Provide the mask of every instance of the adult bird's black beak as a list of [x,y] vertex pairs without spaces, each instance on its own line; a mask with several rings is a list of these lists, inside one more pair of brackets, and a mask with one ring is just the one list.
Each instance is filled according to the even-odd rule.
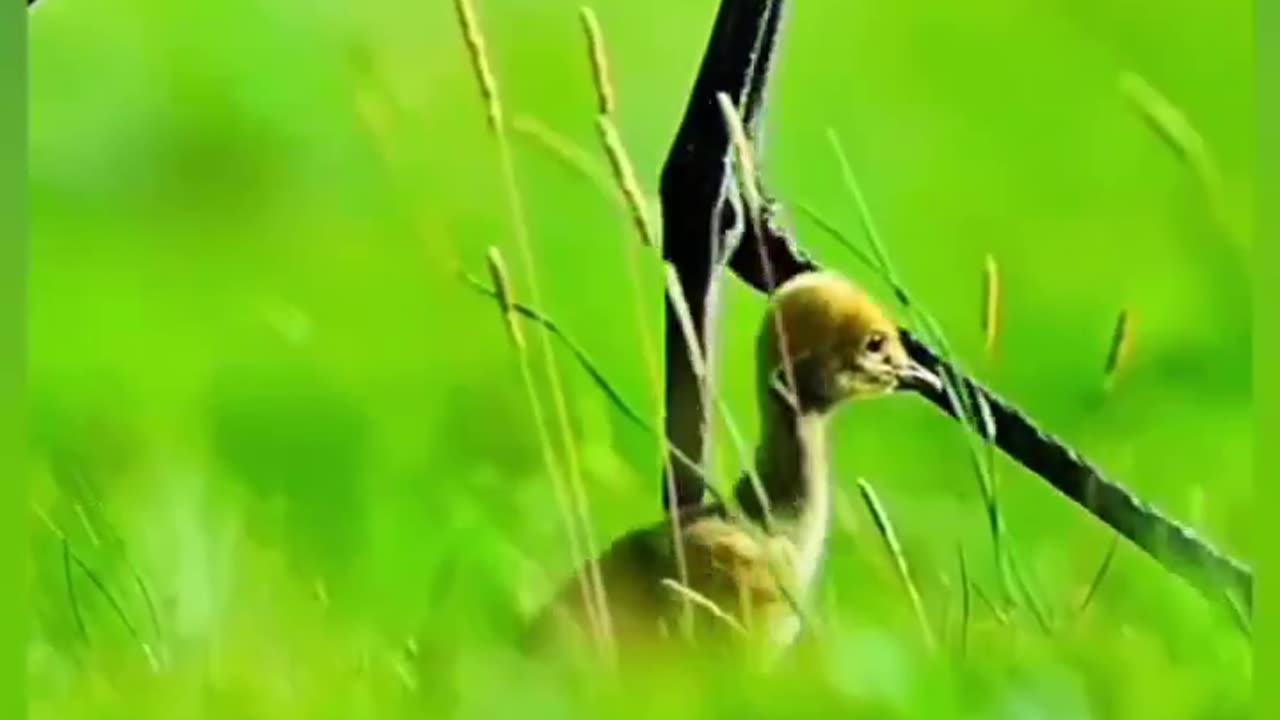
[[909,359],[905,363],[895,369],[898,389],[902,390],[943,392],[944,388],[943,381],[936,373],[913,360]]

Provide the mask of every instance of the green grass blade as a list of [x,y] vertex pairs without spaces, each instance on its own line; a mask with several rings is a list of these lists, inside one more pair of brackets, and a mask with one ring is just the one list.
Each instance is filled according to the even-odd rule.
[[935,636],[918,590],[913,580],[899,540],[886,510],[871,486],[866,480],[858,479],[857,484],[861,495],[876,528],[893,563],[895,570],[912,606],[926,644],[930,650],[936,649]]

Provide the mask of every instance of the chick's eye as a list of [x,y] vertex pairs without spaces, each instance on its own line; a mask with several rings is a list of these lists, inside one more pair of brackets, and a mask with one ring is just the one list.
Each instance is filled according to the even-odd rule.
[[872,353],[880,353],[884,348],[887,338],[883,333],[873,333],[866,342],[865,347],[866,351]]

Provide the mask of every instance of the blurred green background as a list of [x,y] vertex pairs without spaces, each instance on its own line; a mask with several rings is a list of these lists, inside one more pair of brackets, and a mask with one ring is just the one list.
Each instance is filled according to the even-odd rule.
[[[817,717],[1244,718],[1253,678],[1248,643],[1227,615],[1123,541],[1091,604],[1080,608],[1113,536],[1035,477],[1001,460],[1001,499],[1016,547],[1049,621],[1046,631],[1022,608],[1002,620],[974,595],[963,656],[958,547],[977,586],[999,597],[974,474],[959,429],[918,399],[888,399],[840,416],[834,460],[842,494],[821,601],[826,653],[757,683],[732,673],[659,678],[644,700],[519,664],[507,648],[520,621],[571,568],[514,357],[494,305],[457,280],[458,266],[483,277],[485,247],[501,247],[527,300],[493,143],[450,1],[337,3],[45,0],[31,15],[31,585],[35,608],[28,651],[31,717],[444,717],[780,714]],[[792,2],[767,119],[766,174],[784,205],[813,207],[856,239],[859,225],[825,134],[838,131],[905,282],[945,328],[964,366],[1127,485],[1241,558],[1251,559],[1251,255],[1254,178],[1252,4],[1093,0],[878,3]],[[618,204],[542,145],[517,132],[512,141],[546,311],[588,350],[622,394],[652,417],[651,353],[661,335],[660,266],[637,243]],[[640,178],[651,196],[715,13],[714,1],[597,2],[619,100],[618,123]],[[486,0],[478,4],[507,110],[563,134],[603,172],[589,64],[574,2]],[[654,439],[628,424],[566,354],[561,365],[598,543],[660,516]],[[762,301],[733,281],[726,297],[723,388],[739,425],[754,435],[752,344]],[[929,654],[853,482],[873,483],[892,516],[944,652]],[[1122,73],[1135,73],[1170,100],[1204,141],[1199,155],[1169,143],[1121,90]],[[791,213],[802,244],[888,298],[856,260],[800,213]],[[982,350],[982,264],[989,253],[1000,266],[1002,316],[998,348]],[[1108,392],[1102,370],[1120,310],[1132,314],[1131,352]],[[736,454],[724,447],[721,475],[737,472]]]

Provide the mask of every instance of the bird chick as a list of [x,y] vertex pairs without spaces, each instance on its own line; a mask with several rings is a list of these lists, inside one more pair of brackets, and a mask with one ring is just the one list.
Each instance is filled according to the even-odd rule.
[[[830,497],[825,430],[830,414],[844,401],[888,394],[898,388],[940,384],[939,378],[910,359],[901,342],[896,323],[861,289],[832,272],[803,273],[778,287],[771,300],[757,341],[758,399],[763,430],[756,451],[756,481],[745,476],[734,491],[744,517],[735,517],[721,504],[681,509],[673,526],[671,520],[627,533],[612,544],[597,561],[614,641],[622,657],[645,648],[670,647],[670,641],[682,635],[700,642],[713,637],[742,636],[771,652],[783,649],[792,642],[800,626],[794,603],[803,602],[818,573],[829,527]],[[582,628],[588,616],[580,587],[581,575],[568,583],[531,625],[527,641],[536,646],[559,634],[565,623]]]

